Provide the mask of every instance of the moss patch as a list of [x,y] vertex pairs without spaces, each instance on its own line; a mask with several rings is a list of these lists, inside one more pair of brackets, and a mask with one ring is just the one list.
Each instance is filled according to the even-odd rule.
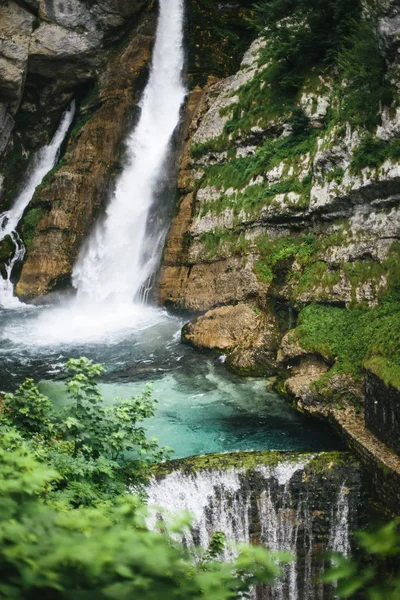
[[345,464],[349,459],[349,455],[345,452],[336,451],[320,453],[316,456],[310,453],[277,451],[264,451],[254,452],[250,451],[248,452],[236,452],[221,454],[213,454],[201,456],[197,456],[160,463],[153,467],[153,472],[156,477],[163,477],[174,471],[180,470],[185,473],[196,473],[200,471],[217,470],[227,470],[231,468],[242,469],[247,471],[251,471],[262,465],[274,468],[283,462],[289,462],[307,463],[306,470],[311,469],[315,472],[323,472],[330,466]]
[[355,148],[350,165],[350,171],[354,174],[360,173],[365,167],[375,168],[379,167],[384,161],[389,159],[394,162],[400,161],[400,139],[396,138],[389,140],[383,140],[374,138],[372,134],[366,134],[359,145]]
[[5,263],[9,261],[12,257],[15,251],[15,247],[14,243],[9,235],[7,235],[4,239],[0,241],[0,261],[1,263]]
[[48,212],[45,208],[38,207],[29,209],[24,215],[20,224],[21,237],[26,248],[27,248],[28,250],[37,231],[37,228],[40,222],[44,215]]

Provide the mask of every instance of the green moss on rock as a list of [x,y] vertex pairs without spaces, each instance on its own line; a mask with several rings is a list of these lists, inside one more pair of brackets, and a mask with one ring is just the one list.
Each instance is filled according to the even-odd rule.
[[297,452],[275,451],[250,451],[248,452],[234,452],[222,454],[213,454],[198,456],[164,462],[158,464],[153,467],[153,472],[156,477],[162,477],[174,471],[180,470],[187,474],[215,470],[242,469],[248,472],[260,466],[265,466],[273,468],[282,463],[290,462],[295,463],[306,463],[306,471],[322,472],[334,466],[345,465],[349,460],[353,460],[348,453],[339,451],[318,453],[317,455],[309,453]]
[[25,213],[19,226],[21,234],[21,237],[26,248],[27,248],[28,250],[37,231],[37,228],[41,220],[48,210],[42,207],[38,207],[34,208],[31,208]]
[[400,329],[400,291],[398,288],[389,295],[381,300],[379,305],[371,309],[346,309],[323,305],[312,304],[304,308],[299,315],[299,324],[296,330],[296,334],[302,347],[311,352],[332,358],[335,362],[335,366],[331,369],[329,377],[336,373],[347,373],[356,377],[362,375],[364,368],[368,368],[381,377],[386,382],[400,389],[400,339],[398,333]]
[[15,246],[10,236],[8,234],[4,239],[0,241],[0,262],[3,263],[7,262],[11,259],[13,255],[15,250]]

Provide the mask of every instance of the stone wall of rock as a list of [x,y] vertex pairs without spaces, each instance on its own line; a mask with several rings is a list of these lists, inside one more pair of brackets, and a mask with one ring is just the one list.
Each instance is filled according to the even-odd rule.
[[[47,176],[30,205],[20,230],[28,250],[17,292],[26,299],[45,293],[69,282],[69,278],[77,251],[95,218],[104,208],[104,201],[111,191],[113,179],[119,171],[124,137],[134,118],[134,108],[144,84],[150,47],[154,38],[154,24],[158,3],[147,0],[124,2],[117,0],[103,0],[94,3],[87,0],[32,0],[28,2],[0,1],[0,8],[4,13],[0,23],[3,35],[3,45],[9,55],[13,47],[13,35],[25,36],[19,42],[18,74],[10,69],[10,60],[2,71],[2,52],[0,48],[0,102],[2,87],[11,89],[13,103],[0,104],[0,145],[4,150],[0,160],[0,210],[8,207],[22,185],[34,151],[47,142],[55,130],[63,111],[73,96],[78,100],[78,111],[66,152],[51,176]],[[188,45],[188,85],[194,88],[191,95],[192,102],[198,91],[195,84],[214,75],[225,76],[240,63],[242,50],[253,36],[245,20],[252,0],[237,0],[212,5],[206,0],[190,0],[187,5],[185,32]],[[24,236],[26,219],[35,221],[36,231]]]
[[379,439],[398,454],[400,454],[400,391],[394,387],[389,385],[387,386],[381,379],[371,372],[367,372],[366,376],[365,391],[365,401],[364,405],[366,426]]
[[139,13],[148,2],[147,0],[134,0],[128,3],[117,0],[106,0],[93,3],[82,0],[34,0],[27,2],[17,2],[13,0],[1,0],[0,5],[0,156],[0,184],[0,208],[6,207],[12,199],[31,152],[48,141],[55,129],[63,111],[74,93],[85,85],[95,85],[112,48],[137,22]]
[[[399,251],[397,241],[400,235],[400,164],[396,158],[381,159],[376,165],[357,169],[353,164],[355,153],[362,143],[364,132],[345,123],[333,126],[328,123],[331,98],[329,81],[320,79],[311,93],[306,86],[297,106],[309,121],[309,142],[300,144],[296,152],[282,152],[285,139],[295,142],[292,123],[282,114],[261,125],[257,120],[231,133],[233,115],[243,89],[256,81],[263,67],[259,62],[264,42],[259,39],[252,44],[236,74],[206,87],[199,101],[189,129],[189,139],[179,178],[180,199],[167,244],[159,284],[160,302],[176,308],[198,311],[249,300],[263,307],[266,295],[293,305],[317,301],[349,306],[362,303],[372,305],[389,288]],[[400,125],[400,107],[392,107],[391,111],[384,111],[375,135],[377,140],[391,141],[397,138]],[[264,158],[262,153],[268,151],[268,143],[281,151],[282,158]]]

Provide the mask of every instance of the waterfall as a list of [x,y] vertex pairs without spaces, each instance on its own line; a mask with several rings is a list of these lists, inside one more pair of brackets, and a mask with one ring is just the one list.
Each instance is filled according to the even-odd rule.
[[332,514],[331,518],[333,525],[328,547],[330,551],[343,554],[345,556],[349,556],[351,551],[349,524],[349,510],[350,510],[348,497],[349,491],[345,485],[341,485],[337,500],[337,504],[332,510]]
[[[172,137],[180,119],[180,112],[186,94],[182,79],[184,58],[183,39],[184,0],[159,0],[159,16],[149,78],[141,100],[139,120],[127,138],[125,164],[103,218],[99,220],[83,246],[73,269],[72,282],[77,291],[76,296],[40,312],[35,320],[30,321],[29,330],[24,332],[24,339],[34,344],[116,343],[149,328],[174,320],[164,312],[145,304],[146,289],[160,257],[165,231],[151,225],[155,211],[163,213],[162,202],[168,178],[168,160],[171,154]],[[17,334],[9,327],[5,334],[13,340]]]
[[[350,550],[350,531],[356,527],[354,510],[350,510],[350,505],[357,506],[359,502],[360,480],[358,466],[349,458],[346,465],[339,461],[334,465],[331,453],[289,455],[283,452],[277,460],[276,453],[247,453],[256,457],[255,466],[245,467],[241,459],[235,459],[235,455],[221,455],[221,467],[196,467],[196,459],[189,459],[186,469],[184,460],[179,462],[179,469],[153,478],[149,490],[149,505],[153,507],[149,521],[150,527],[155,527],[157,521],[168,521],[170,514],[187,511],[193,515],[193,527],[182,534],[181,539],[188,548],[195,546],[207,548],[214,532],[223,530],[227,539],[236,544],[240,542],[260,544],[273,551],[286,550],[296,558],[293,562],[283,567],[282,577],[272,586],[259,586],[251,593],[254,600],[327,600],[334,597],[334,588],[320,582],[319,578],[325,565],[323,553],[334,550],[346,553]],[[234,556],[234,544],[225,549],[224,559]]]
[[16,230],[19,222],[25,210],[33,196],[36,188],[42,181],[44,177],[54,166],[58,160],[60,148],[71,125],[75,112],[75,102],[72,102],[68,109],[64,113],[58,128],[53,138],[50,143],[39,150],[34,158],[31,170],[31,174],[28,179],[22,190],[15,200],[11,208],[0,215],[0,241],[4,239],[6,236],[10,236],[15,249],[9,263],[5,265],[6,279],[0,278],[0,306],[4,308],[11,308],[20,306],[19,300],[13,295],[14,287],[11,281],[11,275],[15,264],[23,259],[25,254],[25,248],[21,239]]
[[116,184],[116,188],[103,220],[99,222],[81,252],[73,271],[73,285],[78,289],[78,298],[99,304],[105,302],[115,305],[129,301],[140,301],[140,294],[155,269],[160,251],[161,232],[148,232],[149,215],[156,196],[162,189],[165,163],[169,152],[171,139],[179,120],[181,107],[185,96],[185,89],[182,82],[182,71],[184,58],[183,47],[183,0],[160,0],[160,11],[149,79],[140,103],[141,113],[137,125],[128,137],[126,165]]

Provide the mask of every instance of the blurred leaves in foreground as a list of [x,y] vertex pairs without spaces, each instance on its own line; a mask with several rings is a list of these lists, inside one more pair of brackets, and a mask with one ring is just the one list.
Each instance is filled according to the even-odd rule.
[[327,583],[333,583],[337,585],[336,593],[339,598],[364,598],[368,600],[400,600],[400,518],[386,524],[375,532],[359,531],[355,535],[359,548],[357,559],[344,557],[339,554],[331,555],[332,567],[324,574],[323,581]]

